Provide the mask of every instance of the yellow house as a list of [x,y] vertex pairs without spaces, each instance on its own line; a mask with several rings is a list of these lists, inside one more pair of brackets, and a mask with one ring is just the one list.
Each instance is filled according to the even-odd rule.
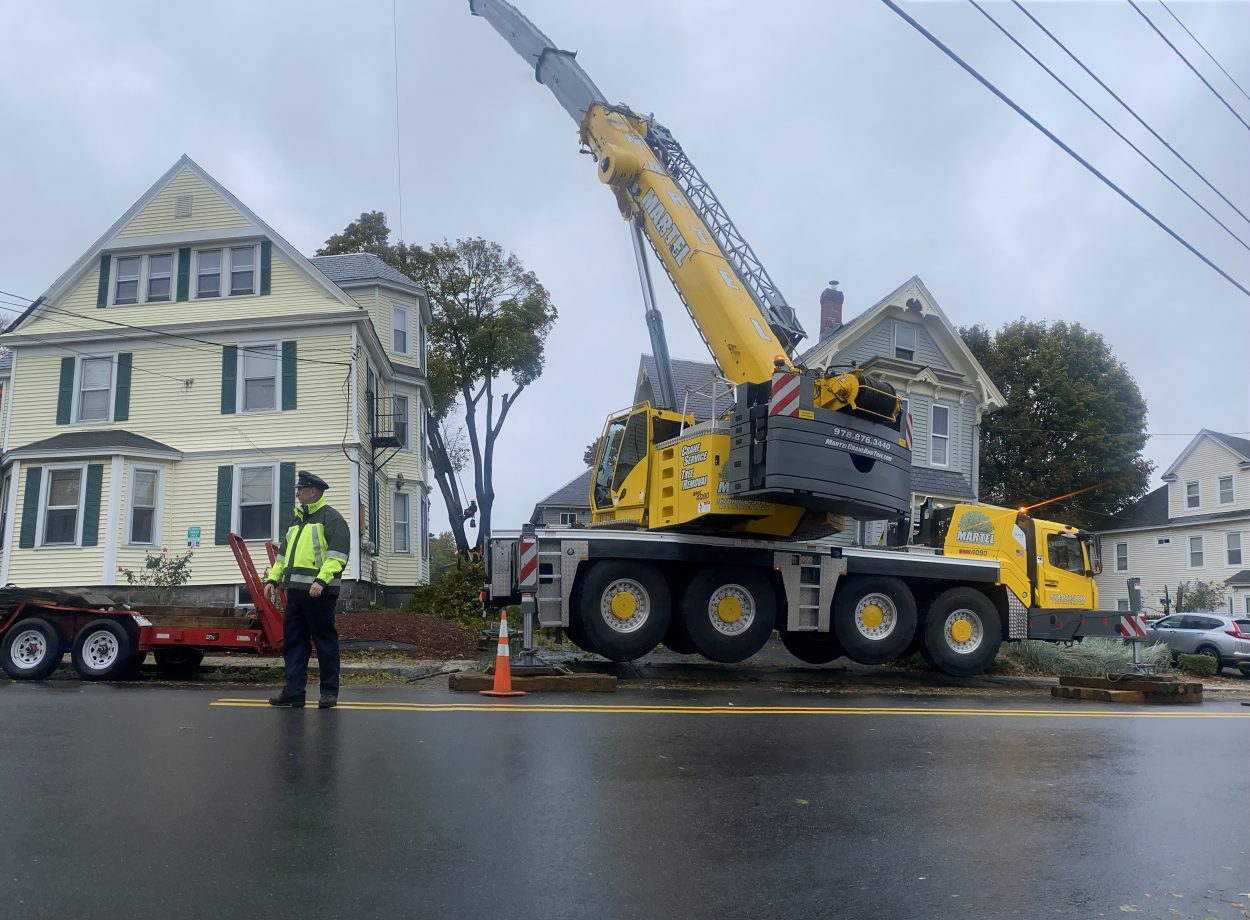
[[350,524],[353,539],[342,604],[397,603],[428,577],[425,333],[431,314],[421,286],[370,254],[305,258],[196,163],[184,155],[0,337],[11,352],[2,410],[3,557],[0,582],[32,587],[90,587],[125,596],[123,569],[139,571],[150,552],[192,553],[190,582],[175,595],[179,603],[235,605],[242,580],[226,539],[230,531],[243,534],[259,567],[267,565],[264,544],[278,536],[290,517],[296,469],[309,469],[331,484],[327,497]]

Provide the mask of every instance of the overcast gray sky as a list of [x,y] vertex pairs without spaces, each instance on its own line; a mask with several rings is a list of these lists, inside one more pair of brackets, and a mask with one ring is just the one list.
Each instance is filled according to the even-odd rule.
[[[551,291],[561,316],[549,342],[546,373],[518,402],[499,447],[497,527],[517,526],[540,498],[582,471],[581,449],[597,435],[607,413],[630,402],[640,354],[649,349],[627,227],[577,146],[575,126],[530,70],[465,0],[399,0],[394,31],[392,0],[216,3],[209,7],[129,0],[101,4],[0,1],[0,289],[36,297],[185,151],[307,255],[364,210],[383,209],[408,242],[481,235],[517,253]],[[571,49],[606,95],[666,123],[707,178],[812,335],[817,329],[819,292],[831,277],[841,280],[849,319],[918,273],[954,323],[998,326],[1018,318],[1077,321],[1103,334],[1138,382],[1149,404],[1150,457],[1162,472],[1197,429],[1250,430],[1250,300],[1186,252],[959,69],[878,0],[724,2],[519,0],[518,6],[560,46]],[[1028,8],[1239,206],[1250,214],[1250,134],[1124,2],[1049,2]],[[1248,255],[1021,54],[967,2],[908,3],[909,12],[1197,247],[1250,287]],[[1250,89],[1250,4],[1173,1],[1169,5],[1242,85]],[[986,7],[1198,196],[1201,189],[1009,3]],[[1249,122],[1250,104],[1216,69],[1155,0],[1140,4]],[[704,349],[673,292],[659,290],[674,357],[704,358]],[[1250,227],[1208,193],[1199,197],[1245,238]],[[398,47],[400,195],[393,41]]]

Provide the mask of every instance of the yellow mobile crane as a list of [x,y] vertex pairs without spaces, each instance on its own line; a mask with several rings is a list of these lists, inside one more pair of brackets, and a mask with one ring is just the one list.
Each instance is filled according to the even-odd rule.
[[[1119,635],[1137,615],[1098,611],[1094,577],[1101,569],[1098,541],[1093,535],[1009,509],[961,504],[934,512],[923,508],[916,545],[887,549],[833,547],[810,539],[827,532],[829,514],[898,519],[898,543],[910,537],[910,446],[900,434],[898,397],[854,368],[844,373],[812,373],[794,363],[794,348],[805,335],[796,317],[683,149],[655,119],[609,103],[569,53],[558,48],[522,14],[504,0],[470,0],[471,11],[486,18],[525,60],[579,125],[579,137],[630,225],[659,377],[660,406],[638,405],[609,419],[597,454],[591,498],[595,527],[491,534],[488,552],[488,597],[498,604],[523,603],[528,649],[532,618],[542,626],[563,628],[580,647],[619,661],[637,658],[662,642],[674,650],[732,663],[758,652],[776,627],[790,652],[806,662],[827,662],[843,655],[871,665],[917,650],[948,674],[969,675],[985,670],[1004,639],[1074,640],[1091,635]],[[732,412],[698,424],[677,407],[663,332],[645,256],[645,242],[655,251],[723,374],[738,389]]]
[[[470,0],[471,12],[486,18],[527,62],[578,124],[580,138],[631,227],[660,383],[659,406],[637,406],[608,420],[596,462],[591,504],[595,523],[700,533],[747,533],[778,537],[828,534],[832,515],[864,519],[905,518],[911,509],[910,447],[900,430],[900,401],[890,386],[865,378],[858,369],[837,373],[810,372],[794,364],[794,349],[806,333],[707,183],[666,128],[624,106],[610,104],[569,52],[559,49],[513,6],[501,0]],[[698,425],[678,407],[660,315],[657,311],[643,244],[644,238],[659,259],[726,380],[738,386],[733,413]]]

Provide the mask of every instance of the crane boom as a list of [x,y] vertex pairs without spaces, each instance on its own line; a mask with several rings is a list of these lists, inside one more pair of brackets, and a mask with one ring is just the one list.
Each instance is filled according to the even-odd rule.
[[625,106],[611,105],[576,61],[574,53],[557,48],[544,33],[506,0],[470,0],[470,11],[485,18],[535,70],[536,79],[548,87],[579,126],[581,140],[598,159],[600,179],[613,188],[623,217],[640,224],[723,374],[735,383],[768,381],[780,356],[789,367],[789,357],[806,333],[719,200],[671,134],[652,117],[643,118]]

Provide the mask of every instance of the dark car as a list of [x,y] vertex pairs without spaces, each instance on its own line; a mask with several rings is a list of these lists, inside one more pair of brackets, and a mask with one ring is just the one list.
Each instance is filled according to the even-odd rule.
[[1171,648],[1174,658],[1181,653],[1206,655],[1216,660],[1217,675],[1224,667],[1236,667],[1250,678],[1250,619],[1233,617],[1226,614],[1209,612],[1187,612],[1174,614],[1148,624],[1146,641],[1165,643]]

